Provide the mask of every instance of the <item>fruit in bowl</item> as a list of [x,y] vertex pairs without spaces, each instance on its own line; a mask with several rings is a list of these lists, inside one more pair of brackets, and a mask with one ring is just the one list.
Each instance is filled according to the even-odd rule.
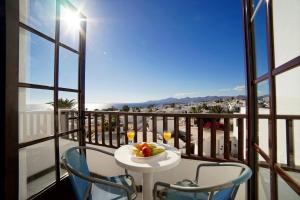
[[142,143],[134,144],[132,148],[132,152],[134,156],[139,157],[149,157],[157,155],[165,151],[166,150],[162,147],[152,143],[147,143],[146,142]]

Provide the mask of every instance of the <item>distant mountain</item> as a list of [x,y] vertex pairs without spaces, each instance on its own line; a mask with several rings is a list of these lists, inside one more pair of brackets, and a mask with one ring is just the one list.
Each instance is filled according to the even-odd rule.
[[[157,100],[153,100],[144,102],[130,103],[121,103],[107,104],[101,103],[103,104],[91,103],[86,103],[86,106],[85,104],[87,110],[100,110],[109,108],[113,106],[114,107],[118,109],[121,109],[124,105],[128,105],[130,107],[146,107],[150,105],[159,106],[167,105],[173,103],[177,104],[181,104],[188,105],[186,104],[205,102],[218,100],[222,99],[225,100],[234,97],[235,99],[244,100],[246,99],[246,96],[242,95],[238,95],[240,96],[216,96],[196,97],[174,98],[169,98]],[[26,111],[38,111],[53,110],[52,106],[48,104],[28,104],[30,105],[26,105]],[[258,100],[268,100],[268,95],[263,95],[258,97]]]
[[213,96],[199,97],[195,97],[175,98],[169,98],[158,100],[154,100],[138,103],[121,103],[113,104],[113,106],[119,109],[123,107],[121,106],[127,105],[130,107],[146,107],[150,105],[160,106],[174,103],[179,104],[187,104],[204,102],[213,101],[222,99],[224,100],[229,99],[233,97],[237,99],[243,100],[247,99],[245,95],[239,95],[237,96]]

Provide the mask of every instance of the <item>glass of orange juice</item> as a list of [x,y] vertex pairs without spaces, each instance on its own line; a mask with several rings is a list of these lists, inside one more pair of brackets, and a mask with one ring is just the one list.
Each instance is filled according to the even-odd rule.
[[163,133],[163,137],[167,143],[171,138],[171,132],[169,131],[164,131]]
[[127,137],[131,144],[132,142],[133,144],[134,135],[135,137],[135,132],[133,130],[129,130],[128,132],[127,130]]

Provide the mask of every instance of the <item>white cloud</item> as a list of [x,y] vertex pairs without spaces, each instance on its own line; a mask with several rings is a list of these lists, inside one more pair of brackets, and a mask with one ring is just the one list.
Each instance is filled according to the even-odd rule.
[[224,89],[219,89],[218,91],[222,92],[226,92],[231,91],[231,88],[222,88]]
[[232,89],[235,91],[244,91],[245,90],[245,86],[244,85],[240,85],[235,87]]
[[241,91],[245,91],[245,86],[243,85],[238,85],[232,88],[224,88],[217,90],[221,92],[226,92]]

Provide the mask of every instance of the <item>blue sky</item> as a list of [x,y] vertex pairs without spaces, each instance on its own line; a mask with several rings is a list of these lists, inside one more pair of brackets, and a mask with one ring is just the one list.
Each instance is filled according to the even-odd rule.
[[237,0],[233,1],[225,0],[221,1],[199,0],[190,1],[176,0],[156,0],[152,1],[144,0],[103,0],[99,1],[90,0],[84,2],[83,12],[88,16],[86,73],[86,101],[91,103],[114,102],[134,102],[171,97],[176,97],[216,95],[231,95],[244,94],[245,75],[244,70],[244,58],[241,2]]
[[[73,0],[88,18],[87,28],[86,77],[86,103],[95,103],[138,102],[173,97],[177,98],[214,95],[234,95],[245,94],[244,49],[241,0],[220,0],[216,1],[206,0],[101,0]],[[53,59],[54,45],[32,34],[21,32],[26,40],[31,43],[27,50],[30,54],[26,64],[28,68],[25,82],[53,86]],[[30,6],[30,15],[26,23],[53,38],[55,23],[53,16],[55,12],[54,0],[45,0],[42,4],[35,0]],[[76,88],[77,84],[78,56],[61,47],[60,52],[60,66],[59,83],[60,87]],[[264,6],[257,16],[256,30],[258,74],[260,75],[266,72],[266,66],[265,17],[263,12]],[[68,24],[61,23],[61,42],[76,48],[78,44],[76,32],[68,30]]]

